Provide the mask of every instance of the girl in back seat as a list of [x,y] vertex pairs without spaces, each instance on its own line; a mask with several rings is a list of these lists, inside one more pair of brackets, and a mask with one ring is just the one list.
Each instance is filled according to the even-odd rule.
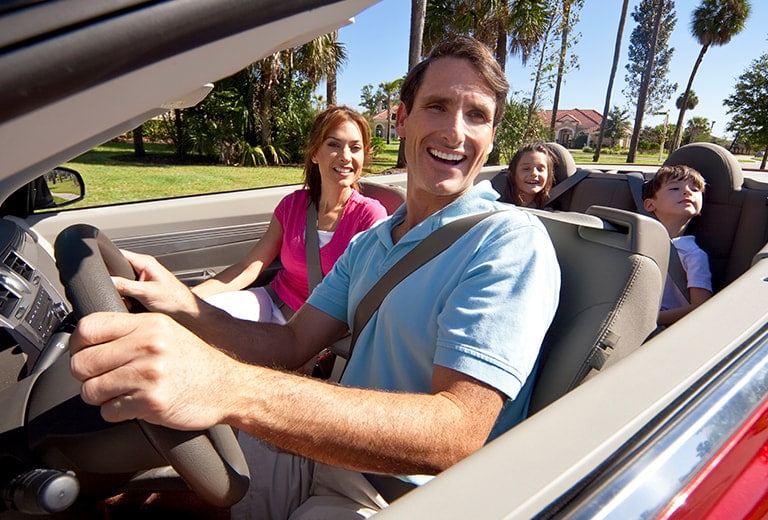
[[549,192],[553,184],[556,159],[548,146],[542,141],[524,144],[512,158],[507,173],[507,179],[506,188],[500,200],[524,207],[543,208],[549,196]]

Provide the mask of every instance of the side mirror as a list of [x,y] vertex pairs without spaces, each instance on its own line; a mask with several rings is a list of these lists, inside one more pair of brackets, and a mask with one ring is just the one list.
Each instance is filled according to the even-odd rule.
[[85,185],[79,172],[69,168],[63,167],[57,167],[33,181],[32,186],[33,210],[58,208],[82,200],[85,195]]

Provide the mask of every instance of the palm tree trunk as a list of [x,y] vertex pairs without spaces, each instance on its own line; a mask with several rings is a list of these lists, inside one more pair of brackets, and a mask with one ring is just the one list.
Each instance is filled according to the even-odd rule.
[[686,111],[690,93],[695,76],[704,56],[708,49],[709,44],[704,44],[701,49],[692,71],[684,94],[679,112],[674,135],[671,145],[669,149],[670,153],[675,150],[680,146],[682,135],[682,130],[684,115]]
[[541,50],[530,101],[528,109],[528,113],[524,138],[524,142],[530,141],[532,130],[531,125],[537,105],[539,87],[540,87],[542,71],[544,63],[546,51],[550,34],[552,29],[554,17],[550,17],[550,21],[548,24],[541,43]]
[[[499,22],[497,30],[496,53],[496,59],[502,71],[505,71],[507,52],[507,47],[508,33],[505,26]],[[500,151],[499,147],[494,147],[489,154],[486,164],[489,165],[498,165],[500,162]]]
[[567,52],[570,23],[570,14],[571,0],[563,0],[562,39],[558,62],[558,66],[556,83],[553,103],[552,114],[549,130],[550,140],[555,140],[555,125],[557,118],[557,111],[559,107],[559,100],[561,87],[564,73],[565,63]]
[[603,113],[603,118],[601,122],[596,149],[593,158],[593,162],[598,162],[600,155],[610,106],[613,86],[619,62],[621,49],[621,44],[628,6],[628,0],[624,0],[618,28],[617,33],[614,51],[613,61],[606,94]]
[[143,129],[143,125],[140,125],[133,130],[134,156],[138,158],[142,158],[146,156],[143,137],[144,135]]
[[659,0],[656,10],[653,31],[646,65],[641,82],[636,110],[635,120],[626,162],[632,164],[635,160],[647,98],[650,83],[651,75],[653,71],[656,49],[664,7],[664,0]]
[[[411,18],[409,48],[409,58],[408,67],[409,71],[417,65],[420,61],[422,53],[424,28],[426,13],[426,0],[412,0],[411,5]],[[405,138],[400,138],[398,152],[398,157],[396,165],[397,169],[406,167],[405,152]]]
[[326,88],[327,106],[337,105],[337,71],[335,67],[331,67],[328,71],[326,79]]

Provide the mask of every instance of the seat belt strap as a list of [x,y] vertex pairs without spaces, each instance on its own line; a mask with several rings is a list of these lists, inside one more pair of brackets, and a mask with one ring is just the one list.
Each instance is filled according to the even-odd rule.
[[636,211],[641,214],[647,216],[651,216],[645,209],[643,202],[642,190],[645,179],[641,172],[627,172],[626,175],[627,180],[634,203],[636,207]]
[[386,272],[382,277],[368,292],[359,303],[355,313],[351,339],[348,352],[338,352],[336,353],[348,359],[351,355],[358,336],[376,311],[387,294],[398,284],[417,269],[444,251],[460,237],[475,225],[498,211],[492,211],[468,216],[453,221],[434,231]]
[[315,287],[321,282],[323,277],[320,260],[320,251],[318,239],[317,216],[317,209],[314,203],[311,201],[307,210],[305,235],[307,268],[308,276],[308,294],[311,294]]
[[550,206],[555,200],[578,184],[580,181],[589,176],[590,171],[586,169],[577,169],[573,174],[569,176],[562,182],[555,184],[551,189],[547,200],[544,206]]

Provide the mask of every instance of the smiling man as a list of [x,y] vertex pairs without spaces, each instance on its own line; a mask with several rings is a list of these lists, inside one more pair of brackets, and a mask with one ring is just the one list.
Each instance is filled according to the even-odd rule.
[[[542,224],[532,215],[500,204],[488,181],[473,185],[492,144],[509,86],[488,48],[470,38],[454,38],[437,46],[426,60],[413,69],[403,84],[396,128],[407,144],[408,182],[406,203],[391,217],[356,237],[331,271],[286,326],[236,320],[200,300],[151,257],[126,253],[141,281],[115,280],[119,292],[162,314],[88,316],[80,322],[71,340],[72,371],[83,383],[81,392],[86,402],[101,406],[103,416],[112,422],[136,418],[178,429],[198,429],[225,422],[240,430],[253,480],[247,497],[233,509],[233,516],[260,518],[357,518],[370,516],[424,475],[435,475],[483,446],[491,438],[524,418],[532,372],[542,340],[558,305],[559,271],[553,247]],[[444,251],[393,288],[361,332],[339,386],[291,373],[351,327],[358,303],[387,270],[437,229],[464,216],[504,209],[482,220]]]

